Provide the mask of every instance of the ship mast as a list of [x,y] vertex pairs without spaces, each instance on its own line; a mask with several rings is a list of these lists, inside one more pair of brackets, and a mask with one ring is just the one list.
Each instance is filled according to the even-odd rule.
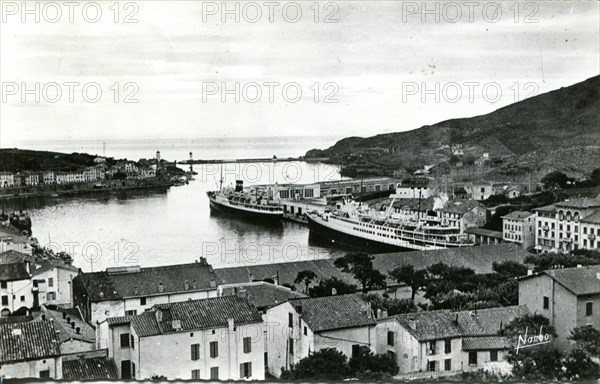
[[220,180],[219,189],[220,193],[222,191],[223,177],[223,171],[222,166],[221,164],[220,171]]

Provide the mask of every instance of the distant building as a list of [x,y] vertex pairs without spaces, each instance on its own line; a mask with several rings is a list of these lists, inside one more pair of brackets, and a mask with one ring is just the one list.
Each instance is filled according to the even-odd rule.
[[508,338],[500,335],[503,328],[513,320],[528,313],[527,308],[523,306],[511,306],[468,311],[452,312],[447,310],[419,312],[399,315],[378,319],[377,326],[376,351],[380,354],[388,354],[397,361],[400,374],[406,374],[423,372],[455,374],[461,371],[478,370],[492,363],[505,361],[508,350],[512,347]]
[[469,235],[470,239],[472,240],[475,245],[482,245],[501,244],[503,241],[503,235],[502,231],[496,231],[483,228],[472,227],[465,230],[465,233]]
[[153,375],[164,376],[169,379],[198,380],[264,380],[265,376],[264,366],[265,354],[263,336],[264,327],[262,318],[254,306],[244,298],[232,296],[185,301],[156,305],[140,315],[109,318],[101,326],[101,334],[108,339],[109,357],[114,359],[121,379],[151,379]]
[[434,187],[430,183],[430,179],[416,179],[412,180],[405,180],[397,187],[393,196],[399,198],[426,199],[434,194]]
[[94,163],[99,164],[106,163],[106,158],[104,157],[99,156],[94,158]]
[[450,226],[460,227],[461,233],[464,233],[467,228],[478,227],[483,227],[486,223],[488,219],[488,212],[484,205],[474,200],[452,200],[447,202],[441,211],[441,218],[447,220]]
[[43,184],[51,184],[55,183],[55,172],[53,171],[44,171],[42,176]]
[[364,346],[374,350],[375,328],[376,323],[370,306],[355,294],[324,297],[292,299],[267,310],[264,322],[275,337],[269,339],[267,352],[269,373],[277,377],[281,376],[282,369],[288,369],[302,359],[310,355],[310,353],[325,348],[334,348],[343,353],[350,358],[358,352],[359,347]]
[[200,262],[159,267],[143,268],[136,266],[107,268],[105,272],[81,273],[73,279],[73,290],[74,306],[79,306],[86,320],[94,323],[103,321],[109,317],[133,315],[140,313],[156,304],[192,299],[199,299],[217,296],[217,278],[211,266],[206,263],[204,258]]
[[502,226],[503,230],[502,233],[504,241],[517,243],[522,245],[525,250],[535,246],[535,213],[524,211],[514,211],[502,217],[503,222]]
[[14,174],[10,172],[0,172],[0,188],[4,188],[13,187],[15,182],[14,178]]
[[53,323],[47,319],[46,321],[38,321],[22,322],[0,325],[0,340],[2,341],[0,353],[0,377],[13,378],[23,378],[62,379],[62,365],[58,340]]
[[572,346],[572,342],[567,339],[572,329],[578,326],[591,325],[596,329],[600,329],[600,265],[548,270],[520,278],[519,283],[519,304],[527,306],[531,312],[543,315],[550,320],[550,325],[554,326],[558,335],[556,345],[561,348],[567,349]]

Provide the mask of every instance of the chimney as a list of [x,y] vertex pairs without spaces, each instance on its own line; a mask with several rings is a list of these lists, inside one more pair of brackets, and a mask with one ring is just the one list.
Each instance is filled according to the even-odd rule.
[[184,283],[184,289],[187,290],[189,289],[189,285],[188,280],[185,280]]
[[80,327],[76,327],[76,334],[80,334],[80,329],[81,331]]
[[455,315],[455,319],[454,321],[457,326],[459,322],[459,315],[457,314]]
[[416,319],[413,318],[409,318],[408,321],[408,325],[410,329],[415,330],[416,330],[417,323]]
[[216,285],[216,281],[214,278],[210,280],[210,287],[212,288],[216,288],[217,284]]
[[379,307],[376,312],[376,315],[377,319],[382,318],[382,311]]
[[336,288],[332,288],[331,292],[332,296],[334,296],[338,293],[337,292]]
[[192,284],[192,288],[195,289],[197,289],[197,285],[196,280],[193,280]]
[[156,321],[159,323],[161,323],[163,318],[163,314],[161,309],[159,308],[157,308],[155,312]]
[[164,291],[164,287],[162,283],[159,283],[158,286],[158,291],[159,293],[163,293]]
[[239,291],[237,293],[237,297],[243,298],[247,297],[247,291],[244,289],[239,289]]
[[69,317],[66,318],[67,323],[70,323],[71,322],[71,318]]
[[302,305],[298,305],[296,308],[296,312],[300,315],[302,315],[303,311]]
[[134,288],[134,295],[138,295],[138,288],[136,285]]
[[67,315],[67,313],[66,312],[62,312],[62,318],[65,319],[66,319]]
[[252,282],[254,281],[254,278],[252,273],[249,273],[249,281]]
[[381,314],[382,318],[387,318],[388,316],[388,312],[387,310],[383,310]]
[[228,318],[227,320],[228,326],[228,330],[232,332],[234,329],[234,319],[232,318]]
[[44,322],[46,319],[45,313],[44,315],[43,313],[41,317]]
[[71,328],[74,329],[75,329],[75,322],[73,322],[75,321],[71,322]]

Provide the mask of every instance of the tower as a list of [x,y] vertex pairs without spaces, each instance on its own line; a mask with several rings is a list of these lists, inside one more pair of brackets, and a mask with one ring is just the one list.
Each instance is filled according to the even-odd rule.
[[157,163],[160,163],[161,158],[160,157],[160,152],[158,149],[156,152],[156,157]]

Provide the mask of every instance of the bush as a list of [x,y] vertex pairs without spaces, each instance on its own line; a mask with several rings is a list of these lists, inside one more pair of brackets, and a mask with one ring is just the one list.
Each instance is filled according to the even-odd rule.
[[352,375],[361,378],[375,379],[379,380],[389,378],[396,375],[399,370],[399,368],[395,359],[388,355],[376,355],[371,352],[369,348],[365,346],[361,346],[357,355],[350,359],[348,365]]

